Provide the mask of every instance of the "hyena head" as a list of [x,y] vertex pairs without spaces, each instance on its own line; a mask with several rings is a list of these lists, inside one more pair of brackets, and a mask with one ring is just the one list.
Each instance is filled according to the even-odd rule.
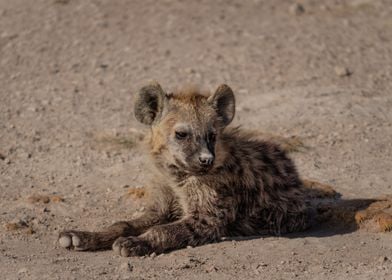
[[210,96],[202,94],[194,89],[167,94],[157,82],[141,88],[137,95],[134,109],[137,120],[151,127],[151,135],[149,143],[152,155],[158,167],[163,168],[171,174],[179,176],[192,175],[205,175],[218,165],[221,158],[218,153],[222,150],[220,137],[224,128],[232,121],[235,111],[235,101],[233,91],[226,85],[222,85]]

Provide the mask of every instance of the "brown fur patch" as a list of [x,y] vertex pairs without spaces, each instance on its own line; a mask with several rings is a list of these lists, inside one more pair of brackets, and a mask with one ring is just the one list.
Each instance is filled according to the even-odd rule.
[[127,194],[131,197],[135,199],[140,199],[145,197],[146,195],[146,188],[144,187],[140,187],[138,188],[132,188],[128,190]]
[[55,203],[62,202],[64,201],[64,197],[63,199],[62,197],[57,195],[53,195],[52,197],[51,195],[50,201]]
[[339,194],[334,190],[332,186],[315,181],[311,180],[305,180],[307,179],[303,180],[302,180],[306,192],[308,197],[311,199],[316,198],[336,198]]
[[374,202],[364,209],[356,212],[355,215],[355,221],[359,227],[372,231],[383,232],[392,231],[392,202],[391,198],[385,198],[385,199]]
[[30,225],[27,224],[23,222],[12,222],[4,224],[5,231],[14,232],[16,231],[21,232],[28,235],[34,234],[35,232]]
[[188,85],[176,90],[172,93],[168,94],[168,97],[173,100],[177,101],[194,106],[199,106],[200,102],[206,100],[210,94],[206,92],[201,92],[199,88],[197,86],[193,85]]
[[258,139],[270,142],[272,142],[279,145],[284,151],[288,153],[304,151],[306,147],[301,138],[297,136],[285,137],[271,133],[255,129],[251,129],[253,130],[246,130],[241,133],[244,135],[245,137],[245,135],[251,139]]
[[61,196],[55,195],[49,196],[51,195],[34,194],[30,196],[27,199],[28,202],[33,204],[40,203],[48,204],[50,202],[58,203],[59,202],[63,202],[64,200]]
[[4,226],[4,228],[8,231],[13,231],[18,230],[24,228],[28,227],[26,226],[28,225],[22,225],[19,223],[6,223]]
[[27,201],[30,203],[44,203],[46,204],[50,202],[50,197],[47,195],[33,194],[27,198]]

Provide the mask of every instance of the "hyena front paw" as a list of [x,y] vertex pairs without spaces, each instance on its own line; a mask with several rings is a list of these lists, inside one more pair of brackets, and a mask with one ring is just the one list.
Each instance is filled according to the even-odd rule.
[[124,257],[137,256],[143,256],[152,253],[153,251],[152,247],[145,241],[137,237],[133,237],[131,236],[129,237],[120,237],[115,241],[113,245],[113,249],[115,253]]
[[86,250],[91,250],[95,249],[95,240],[96,234],[91,232],[87,232],[71,230],[67,230],[60,233],[58,238],[58,242],[60,246],[64,248],[77,250],[81,251]]

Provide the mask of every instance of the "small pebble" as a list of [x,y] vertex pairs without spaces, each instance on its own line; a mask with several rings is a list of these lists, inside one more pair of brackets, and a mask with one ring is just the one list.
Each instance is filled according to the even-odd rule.
[[238,92],[239,94],[244,95],[249,93],[250,92],[246,89],[239,89]]
[[218,268],[215,266],[213,265],[209,267],[209,269],[208,267],[206,271],[209,272],[214,272],[218,271]]
[[31,154],[26,152],[25,152],[21,154],[21,158],[27,159],[31,158]]
[[304,6],[298,3],[294,3],[296,4],[291,5],[289,9],[289,12],[294,15],[300,15],[304,13],[305,11],[304,7],[302,7]]
[[124,271],[129,272],[133,271],[133,265],[128,261],[129,262],[122,263],[120,266],[120,270]]
[[69,3],[71,1],[69,0],[55,0],[54,3],[59,4],[65,5]]
[[348,68],[340,66],[336,66],[334,69],[336,75],[340,77],[343,77],[350,76],[352,73]]
[[33,112],[38,112],[38,108],[34,106],[30,106],[26,109]]
[[195,74],[196,73],[195,69],[191,68],[185,68],[184,71],[185,73],[190,74]]
[[18,270],[18,274],[23,274],[28,272],[27,268],[23,267],[25,268],[22,268]]
[[378,261],[381,263],[383,263],[389,260],[388,259],[386,256],[382,256],[380,257],[379,257]]
[[50,199],[50,201],[56,203],[65,201],[64,200],[61,196],[55,195],[53,195]]

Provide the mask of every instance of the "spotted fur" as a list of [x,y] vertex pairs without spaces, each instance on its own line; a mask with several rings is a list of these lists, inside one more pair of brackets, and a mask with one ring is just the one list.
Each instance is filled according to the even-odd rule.
[[309,227],[311,219],[311,212],[307,206],[302,184],[294,164],[277,143],[263,140],[238,128],[227,127],[233,119],[235,110],[235,101],[233,91],[226,85],[222,85],[212,94],[202,93],[195,89],[189,89],[167,94],[156,82],[142,88],[136,96],[135,103],[135,115],[140,122],[150,127],[150,133],[146,145],[151,163],[148,166],[151,179],[146,190],[149,203],[143,216],[127,222],[120,222],[99,233],[68,231],[61,233],[60,238],[71,238],[73,242],[68,246],[80,250],[92,250],[108,248],[112,245],[115,252],[124,256],[142,255],[154,252],[159,253],[189,246],[196,246],[217,241],[224,236],[272,234],[276,235],[296,231],[301,231]]

